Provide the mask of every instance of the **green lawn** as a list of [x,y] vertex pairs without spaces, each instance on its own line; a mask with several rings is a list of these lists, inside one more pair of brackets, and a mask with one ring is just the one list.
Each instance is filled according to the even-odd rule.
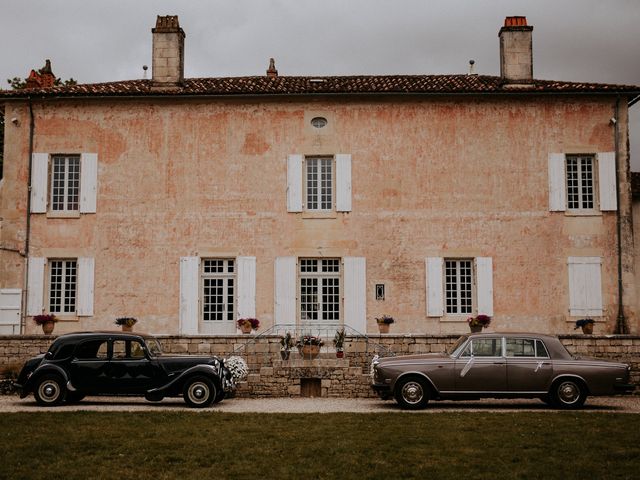
[[129,413],[61,412],[57,413],[21,413],[0,415],[0,478],[21,479],[112,479],[131,480],[154,479],[272,478],[383,479],[548,479],[595,479],[638,478],[640,470],[640,415],[588,413],[465,413],[411,414],[236,414],[209,412]]

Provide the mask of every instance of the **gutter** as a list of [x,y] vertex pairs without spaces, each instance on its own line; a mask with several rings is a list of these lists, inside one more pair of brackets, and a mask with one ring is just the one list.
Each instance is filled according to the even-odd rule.
[[622,226],[620,196],[620,191],[619,166],[620,162],[619,143],[619,120],[620,96],[617,96],[614,112],[614,120],[615,167],[616,189],[616,198],[617,204],[616,217],[617,239],[617,250],[618,310],[616,324],[614,334],[629,334],[629,329],[624,315],[623,296],[624,291],[622,274]]
[[30,119],[29,124],[29,141],[28,164],[28,176],[26,214],[26,227],[24,251],[23,256],[25,260],[23,293],[21,315],[21,324],[20,326],[21,334],[24,334],[26,329],[26,312],[28,295],[29,275],[28,261],[29,261],[30,236],[31,224],[31,197],[32,173],[32,164],[33,148],[35,128],[35,123],[32,100],[30,96],[27,96],[28,102]]

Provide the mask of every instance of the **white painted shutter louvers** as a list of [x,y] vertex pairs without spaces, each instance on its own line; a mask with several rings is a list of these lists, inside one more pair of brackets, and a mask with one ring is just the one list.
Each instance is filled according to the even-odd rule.
[[597,159],[598,165],[598,181],[600,201],[600,211],[613,211],[617,210],[616,173],[615,152],[600,152]]
[[44,279],[46,262],[46,258],[42,257],[30,257],[28,260],[27,315],[32,316],[43,313],[44,285]]
[[93,308],[94,298],[94,258],[80,257],[78,260],[78,285],[77,290],[78,296],[76,310],[78,316],[93,316],[94,312]]
[[343,212],[347,212],[352,210],[352,204],[351,165],[351,154],[336,154],[336,211]]
[[96,213],[97,179],[97,154],[93,153],[82,153],[81,157],[80,176],[81,174],[80,185],[80,213]]
[[180,262],[180,303],[179,310],[180,320],[180,334],[189,335],[194,335],[198,334],[198,311],[199,269],[200,261],[199,257],[181,257]]
[[[275,282],[274,323],[276,327],[283,325],[295,326],[297,309],[296,304],[296,294],[297,290],[296,279],[296,257],[277,257],[275,261]],[[284,332],[276,331],[275,333],[279,334]]]
[[603,316],[603,311],[601,273],[601,267],[602,259],[599,257],[568,257],[568,264],[569,286],[569,308],[571,316]]
[[46,213],[47,207],[48,165],[49,157],[47,153],[33,153],[32,157],[31,190],[30,199],[31,203],[30,207],[31,213]]
[[361,333],[366,333],[366,259],[363,257],[345,257],[343,262],[344,266],[344,324]]
[[237,257],[238,293],[238,297],[237,318],[255,318],[256,314],[256,257]]
[[298,154],[293,154],[288,156],[287,161],[287,212],[302,212],[303,207],[302,194],[303,172],[302,174],[303,156]]
[[427,316],[430,317],[440,317],[444,315],[443,274],[443,257],[428,257],[426,260],[426,294]]
[[548,157],[548,170],[549,192],[549,211],[566,211],[566,194],[565,155],[562,153],[550,153]]
[[484,314],[489,316],[493,316],[493,276],[492,257],[477,257],[476,262],[477,298],[477,310],[478,314]]

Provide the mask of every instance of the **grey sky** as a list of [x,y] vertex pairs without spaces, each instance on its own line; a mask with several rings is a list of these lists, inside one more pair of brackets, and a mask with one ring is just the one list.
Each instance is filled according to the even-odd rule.
[[[466,73],[469,59],[476,60],[476,74],[499,75],[498,31],[507,15],[524,15],[533,27],[534,77],[544,79],[640,85],[640,1],[636,0],[222,0],[0,0],[0,29],[2,36],[0,51],[0,81],[16,76],[26,76],[31,68],[41,68],[46,58],[51,58],[54,74],[63,78],[72,77],[84,83],[142,78],[142,66],[151,64],[151,31],[157,15],[178,15],[185,33],[185,73],[186,77],[264,75],[270,57],[275,57],[279,75],[421,74]],[[640,103],[631,109],[632,168],[640,171]]]

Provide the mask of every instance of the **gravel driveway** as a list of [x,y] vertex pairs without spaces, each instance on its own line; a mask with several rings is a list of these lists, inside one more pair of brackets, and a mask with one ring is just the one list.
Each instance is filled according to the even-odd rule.
[[[15,412],[25,412],[102,411],[189,411],[194,413],[215,411],[231,413],[321,413],[341,412],[362,413],[418,413],[425,414],[443,412],[480,411],[510,413],[515,412],[557,412],[538,400],[496,400],[431,402],[427,409],[417,412],[406,412],[399,409],[395,402],[375,399],[311,398],[230,398],[207,409],[188,409],[181,398],[170,398],[158,403],[151,403],[141,398],[111,397],[88,397],[78,404],[49,408],[37,407],[32,395],[22,400],[15,396],[0,396],[0,413]],[[625,413],[640,414],[640,396],[626,396],[624,397],[597,397],[588,399],[583,412]]]

